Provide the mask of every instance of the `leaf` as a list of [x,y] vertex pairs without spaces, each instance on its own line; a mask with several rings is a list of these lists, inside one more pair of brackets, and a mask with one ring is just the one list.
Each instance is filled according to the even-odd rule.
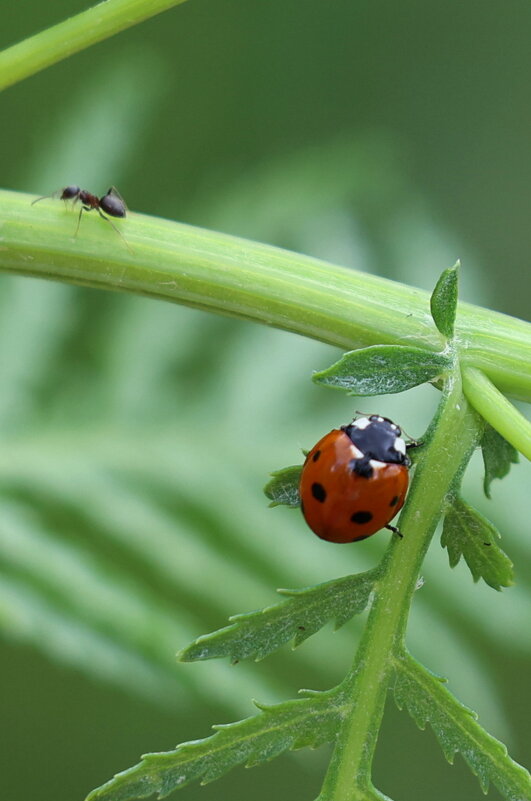
[[506,440],[491,426],[487,424],[486,425],[481,444],[485,470],[484,485],[484,490],[485,494],[489,499],[491,498],[490,489],[491,482],[495,479],[502,479],[509,471],[512,464],[517,464],[519,459],[517,450]]
[[[263,503],[256,494],[263,469],[244,441],[234,437],[230,422],[216,429],[216,448],[208,421],[227,390],[222,380],[242,340],[234,336],[231,322],[141,299],[109,296],[102,300],[82,290],[40,281],[3,278],[0,296],[0,361],[7,381],[0,399],[0,583],[4,589],[0,612],[0,633],[28,647],[28,658],[36,651],[76,672],[79,668],[96,681],[109,683],[165,709],[224,704],[231,719],[237,717],[249,697],[269,697],[270,692],[289,693],[289,677],[281,670],[274,676],[243,664],[238,672],[222,661],[207,666],[211,680],[176,663],[175,650],[232,613],[267,604],[273,587],[297,586],[302,569],[308,585],[323,580],[307,555],[296,562],[271,548],[271,522],[258,520]],[[279,352],[263,382],[271,386],[282,355],[292,375],[295,339],[250,325],[244,328],[243,341],[253,340],[245,355],[238,350],[239,375],[256,370],[257,349],[270,355],[275,344]],[[222,359],[212,359],[207,372],[221,394],[206,393],[203,381],[184,379],[197,353],[210,353],[210,343],[228,330],[231,342]],[[346,637],[338,639],[335,655],[300,653],[300,664],[316,663],[327,678],[349,648]],[[274,425],[265,415],[278,407],[271,398],[248,409],[249,420],[258,414],[263,422],[257,448],[267,448]],[[330,557],[327,577],[353,572]],[[288,377],[277,390],[281,404],[290,388]],[[289,531],[289,520],[278,523],[278,531]],[[175,403],[183,414],[175,422]]]
[[433,674],[406,653],[395,661],[396,678],[393,690],[398,709],[406,708],[421,730],[429,722],[441,746],[446,759],[452,764],[456,752],[460,752],[463,758],[478,779],[483,792],[487,793],[490,781],[510,801],[521,801],[531,798],[531,778],[525,769],[509,757],[505,746],[485,731],[477,721],[477,715],[458,701],[444,685],[445,681]]
[[313,380],[317,383],[344,390],[351,395],[367,396],[397,393],[407,390],[423,383],[435,380],[450,366],[450,359],[442,354],[411,346],[393,345],[375,345],[369,347],[348,352],[337,362],[330,367],[313,375]]
[[264,492],[271,502],[268,506],[273,507],[280,505],[286,505],[292,508],[300,506],[300,500],[299,487],[302,465],[296,465],[287,467],[271,473],[272,478],[264,488]]
[[90,622],[86,623],[77,615],[48,599],[25,580],[3,574],[0,584],[0,623],[3,639],[30,644],[39,650],[53,661],[59,661],[100,681],[110,682],[166,710],[177,714],[188,701],[192,689],[186,686],[175,670],[166,669],[154,659],[147,659],[135,649],[123,644],[119,639],[97,630]]
[[513,565],[507,556],[497,544],[500,534],[494,526],[478,512],[457,496],[445,516],[440,544],[448,549],[450,567],[455,567],[463,555],[476,583],[481,577],[490,586],[497,590],[514,584]]
[[118,774],[108,782],[90,793],[85,801],[126,801],[130,799],[145,798],[156,793],[160,799],[198,779],[203,785],[217,779],[238,765],[250,767],[269,761],[288,750],[310,747],[314,748],[335,738],[345,702],[344,692],[339,688],[328,691],[319,693],[304,691],[308,697],[270,706],[257,705],[261,712],[257,715],[232,724],[215,726],[216,733],[207,738],[182,744],[172,751],[146,754],[140,763]]
[[258,662],[292,639],[295,648],[331,620],[335,620],[335,629],[341,627],[353,616],[362,612],[366,607],[379,572],[376,568],[364,573],[346,577],[301,590],[278,590],[281,594],[289,596],[289,600],[264,609],[231,617],[232,625],[201,637],[180,652],[177,658],[186,662],[224,657],[229,657],[233,662],[252,657]]
[[430,300],[431,313],[438,330],[448,339],[453,337],[458,295],[458,271],[461,263],[458,260],[453,267],[447,269],[443,272],[438,280]]

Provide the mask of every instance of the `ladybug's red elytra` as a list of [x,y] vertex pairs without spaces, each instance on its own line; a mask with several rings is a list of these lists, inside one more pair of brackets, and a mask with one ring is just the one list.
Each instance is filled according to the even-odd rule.
[[407,448],[417,444],[406,445],[400,428],[389,419],[376,415],[358,418],[350,424],[331,431],[318,442],[307,455],[301,474],[300,485],[301,508],[306,522],[318,537],[335,543],[346,543],[365,539],[385,527],[400,533],[389,523],[403,506],[408,489],[410,460],[407,455]]

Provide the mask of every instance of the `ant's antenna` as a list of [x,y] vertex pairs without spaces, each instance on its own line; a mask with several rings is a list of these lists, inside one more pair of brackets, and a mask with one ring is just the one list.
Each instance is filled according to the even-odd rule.
[[48,196],[43,196],[38,198],[33,201],[32,201],[31,205],[33,205],[40,201],[44,199],[53,198],[56,196],[53,194]]

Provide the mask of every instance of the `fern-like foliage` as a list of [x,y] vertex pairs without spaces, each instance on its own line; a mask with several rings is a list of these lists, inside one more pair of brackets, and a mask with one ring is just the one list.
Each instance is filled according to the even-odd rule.
[[275,471],[271,474],[272,478],[264,488],[264,493],[271,501],[270,506],[285,505],[292,508],[297,508],[300,504],[300,498],[299,487],[302,465],[294,465]]
[[490,489],[493,479],[501,479],[507,475],[512,465],[518,463],[519,458],[516,449],[509,443],[490,425],[486,425],[481,444],[485,470],[484,485],[484,491],[486,496],[490,499],[491,495]]
[[400,709],[406,708],[421,729],[430,724],[448,761],[452,764],[456,753],[460,753],[472,771],[478,778],[483,792],[487,792],[491,781],[509,801],[526,801],[531,798],[531,777],[525,769],[509,757],[505,746],[485,731],[477,721],[477,715],[458,701],[445,686],[444,680],[431,673],[406,653],[395,660],[396,676],[393,690],[396,703]]
[[[273,689],[275,698],[284,697],[288,683],[279,653],[275,680],[260,667],[214,664],[188,671],[174,664],[174,647],[217,625],[235,610],[267,603],[271,586],[295,586],[374,565],[377,546],[371,541],[350,550],[336,550],[312,538],[302,541],[302,518],[279,511],[264,521],[258,490],[264,464],[275,464],[277,443],[271,431],[296,431],[302,414],[315,431],[345,409],[323,397],[319,411],[300,397],[302,377],[325,359],[325,346],[262,329],[241,326],[149,301],[91,295],[66,287],[6,279],[0,301],[0,352],[4,385],[1,398],[0,513],[0,632],[173,711],[182,709],[195,697],[233,709],[244,699]],[[283,751],[333,740],[348,708],[340,689],[261,709],[255,717],[218,728],[215,735],[164,754],[151,754],[92,794],[91,799],[129,799],[166,794],[193,781],[211,781],[236,765],[264,763]],[[291,640],[296,646],[331,620],[338,627],[369,605],[379,570],[371,570],[303,590],[284,591],[286,602],[231,618],[231,625],[199,639],[181,653],[181,659],[261,659]],[[334,378],[329,370],[325,383],[351,391],[397,392],[424,381],[433,381],[451,365],[446,351],[432,354],[410,347],[377,346],[350,354]],[[340,631],[334,647],[308,658],[309,647],[289,657],[304,667],[317,665],[322,675],[350,657],[351,644]],[[301,177],[315,168],[319,191],[311,197],[295,180],[286,180],[288,163],[277,171],[300,213],[302,200],[323,209],[321,159],[300,165]],[[442,281],[432,313],[441,335],[451,337],[455,308],[454,275]],[[298,465],[275,474],[267,492],[274,505],[298,506]],[[474,598],[455,596],[450,602],[466,609],[472,623],[483,615]],[[344,162],[353,163],[350,143],[338,156],[336,171],[350,194]],[[498,450],[487,441],[490,479],[503,475]],[[476,568],[485,579],[503,587],[503,569],[487,564]],[[474,760],[481,767],[491,745],[487,734],[485,742],[478,734]],[[459,671],[468,672],[474,667],[472,647],[464,646]],[[441,604],[429,607],[442,628],[452,629]],[[451,721],[454,698],[439,698]],[[432,687],[426,703],[431,711],[439,697]],[[269,211],[284,209],[272,191]],[[270,226],[275,214],[260,212],[259,218]],[[223,426],[209,424],[223,408]],[[301,212],[301,230],[307,230],[307,209]],[[246,395],[250,385],[257,390],[252,405]],[[511,767],[496,750],[496,765]],[[370,789],[366,799],[382,799],[380,792]],[[252,432],[253,452],[249,453],[246,432]],[[262,238],[281,241],[274,230]],[[412,629],[408,640],[426,636]],[[495,645],[500,636],[492,626],[491,639]],[[243,207],[232,217],[241,225]],[[284,231],[284,210],[276,223]]]
[[290,597],[287,601],[258,611],[231,616],[231,625],[199,638],[179,653],[180,660],[188,662],[229,656],[233,663],[252,656],[257,661],[264,658],[289,641],[296,647],[330,621],[334,619],[336,630],[345,624],[353,615],[360,614],[366,607],[380,571],[375,569],[364,573],[331,581],[318,586],[299,590],[281,590],[277,592]]
[[307,697],[269,706],[257,704],[260,711],[256,716],[231,724],[214,726],[216,733],[205,739],[182,744],[170,752],[146,754],[140,763],[121,773],[89,794],[86,801],[127,801],[156,794],[160,798],[195,781],[205,784],[220,777],[238,765],[254,766],[272,759],[288,750],[310,747],[314,748],[335,738],[345,701],[343,689],[339,688],[324,692],[302,691]]
[[478,512],[456,495],[445,516],[441,543],[448,551],[450,564],[453,568],[463,556],[476,582],[481,578],[490,586],[497,590],[513,585],[513,564],[497,543],[500,535],[496,528]]

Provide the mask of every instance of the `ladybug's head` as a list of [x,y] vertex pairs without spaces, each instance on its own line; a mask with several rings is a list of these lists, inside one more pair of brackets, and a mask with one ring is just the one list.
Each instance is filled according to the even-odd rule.
[[382,416],[376,415],[372,415],[368,418],[371,423],[376,423],[384,425],[398,437],[400,437],[402,433],[401,428],[391,420]]
[[389,419],[378,415],[372,415],[368,417],[360,417],[349,425],[342,428],[359,451],[370,460],[387,463],[395,463],[409,465],[409,460],[406,454],[406,446],[401,434],[401,428]]

